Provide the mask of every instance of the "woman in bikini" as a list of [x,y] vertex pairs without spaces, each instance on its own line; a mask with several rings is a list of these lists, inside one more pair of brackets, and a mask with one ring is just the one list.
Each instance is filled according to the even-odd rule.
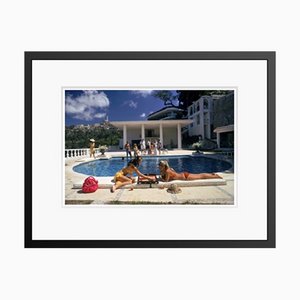
[[140,176],[149,180],[152,180],[153,178],[146,176],[139,171],[138,168],[142,160],[141,156],[136,158],[128,162],[127,166],[122,169],[115,174],[114,179],[115,184],[111,187],[111,192],[115,192],[115,190],[120,188],[120,187],[131,184],[135,182],[135,179],[131,176],[134,172]]
[[223,178],[217,174],[213,173],[204,173],[194,174],[187,172],[177,173],[174,169],[170,167],[167,161],[163,160],[159,162],[159,167],[162,179],[162,180],[167,182],[173,180],[191,180],[204,179]]

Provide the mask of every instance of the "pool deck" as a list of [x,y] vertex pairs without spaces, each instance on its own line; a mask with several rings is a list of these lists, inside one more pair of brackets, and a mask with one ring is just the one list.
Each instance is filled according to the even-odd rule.
[[[188,181],[174,181],[167,183],[161,182],[152,185],[146,184],[137,184],[129,185],[117,190],[113,193],[110,192],[110,188],[113,184],[112,177],[94,177],[98,180],[99,186],[97,192],[86,194],[81,191],[82,184],[87,175],[77,173],[72,170],[74,166],[83,162],[94,160],[89,158],[76,158],[66,160],[65,165],[65,205],[94,205],[117,204],[191,204],[214,205],[234,205],[234,172],[233,168],[225,172],[217,173],[224,179],[211,179]],[[95,159],[107,159],[111,157],[120,157],[125,156],[124,150],[123,152],[107,152],[105,156],[100,155]],[[182,192],[177,194],[172,194],[167,192],[167,188],[172,183],[177,183]],[[194,151],[186,150],[173,150],[164,155],[191,155]],[[204,155],[208,157],[226,160],[233,164],[233,159],[217,155]]]

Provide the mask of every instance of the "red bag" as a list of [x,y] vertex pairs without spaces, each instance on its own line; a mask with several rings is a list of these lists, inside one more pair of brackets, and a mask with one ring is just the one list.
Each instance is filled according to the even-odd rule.
[[82,188],[82,192],[85,193],[90,193],[95,192],[98,188],[98,182],[94,177],[90,176],[91,177],[86,178],[83,184]]

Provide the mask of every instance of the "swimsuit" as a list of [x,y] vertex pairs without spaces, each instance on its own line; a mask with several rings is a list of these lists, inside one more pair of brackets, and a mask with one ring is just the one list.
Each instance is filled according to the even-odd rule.
[[190,174],[189,172],[183,172],[183,173],[185,177],[186,180]]
[[124,176],[122,169],[121,171],[119,171],[115,174],[114,179],[115,183],[116,182],[120,179],[118,178]]
[[123,169],[119,171],[115,174],[114,179],[115,182],[120,180],[118,179],[123,176],[126,176],[128,174],[132,174],[132,172],[124,171],[123,170]]
[[187,180],[187,179],[190,174],[189,172],[177,173],[173,171],[168,172],[169,174],[169,180],[181,180],[175,177],[177,177],[181,175],[183,175],[185,180]]

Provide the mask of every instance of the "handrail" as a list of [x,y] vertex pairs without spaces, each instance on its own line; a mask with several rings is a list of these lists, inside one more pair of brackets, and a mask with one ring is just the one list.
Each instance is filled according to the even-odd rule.
[[[65,149],[65,159],[67,159],[77,157],[89,157],[90,155],[90,149],[88,148],[82,148],[80,149]],[[97,148],[95,148],[95,154],[99,153],[99,149]]]

